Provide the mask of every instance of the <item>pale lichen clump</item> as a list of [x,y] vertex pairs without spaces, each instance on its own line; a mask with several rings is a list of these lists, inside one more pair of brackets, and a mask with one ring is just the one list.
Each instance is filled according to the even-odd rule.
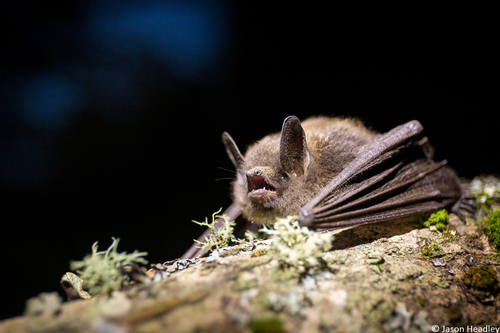
[[80,299],[87,299],[91,297],[85,290],[84,291],[82,286],[84,281],[80,277],[75,274],[70,272],[66,272],[63,276],[61,280],[61,285],[65,292],[69,300]]
[[487,176],[480,176],[476,177],[468,184],[466,189],[472,193],[476,200],[483,210],[488,210],[491,206],[495,202],[499,201],[500,195],[500,178],[491,175]]
[[320,233],[309,230],[307,227],[299,227],[298,216],[290,216],[277,220],[273,229],[269,229],[265,226],[261,231],[271,236],[273,240],[271,247],[271,251],[275,253],[279,262],[283,265],[295,268],[301,273],[308,273],[315,268],[319,268],[324,262],[322,258],[323,254],[331,248],[334,237],[328,233]]
[[[237,224],[233,221],[230,221],[229,217],[225,214],[221,215],[216,215],[221,212],[222,208],[216,212],[212,214],[212,221],[210,224],[207,217],[204,222],[198,222],[192,219],[192,222],[198,224],[198,225],[207,227],[211,230],[211,234],[203,241],[193,240],[200,245],[200,249],[206,247],[210,251],[224,247],[228,246],[231,241],[236,243],[236,239],[234,235],[234,226]],[[222,225],[218,227],[217,225],[219,217],[222,221]]]
[[42,293],[37,297],[30,298],[26,303],[26,308],[24,314],[31,317],[35,317],[45,321],[55,320],[53,319],[59,315],[61,306],[62,298],[55,292],[50,293]]
[[147,256],[147,252],[139,252],[136,250],[132,253],[128,253],[124,252],[118,253],[117,248],[120,239],[112,237],[113,241],[110,247],[104,251],[98,251],[98,241],[92,245],[92,254],[86,256],[80,261],[71,261],[70,266],[71,270],[75,270],[84,281],[84,288],[89,290],[91,295],[109,293],[114,290],[122,287],[128,284],[130,277],[124,273],[123,268],[136,264],[146,264],[149,262],[141,256]]

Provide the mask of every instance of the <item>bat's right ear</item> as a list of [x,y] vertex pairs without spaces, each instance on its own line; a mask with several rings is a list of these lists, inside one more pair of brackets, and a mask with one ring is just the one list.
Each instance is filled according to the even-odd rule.
[[222,137],[222,141],[225,147],[227,153],[229,157],[236,169],[238,169],[244,162],[244,158],[233,139],[232,138],[227,132],[223,132]]

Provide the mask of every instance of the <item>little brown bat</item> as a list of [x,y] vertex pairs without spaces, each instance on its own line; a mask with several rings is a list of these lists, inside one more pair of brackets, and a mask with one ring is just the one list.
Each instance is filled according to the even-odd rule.
[[399,126],[384,134],[378,134],[369,130],[356,120],[350,119],[322,117],[309,118],[301,123],[297,117],[289,116],[284,121],[281,132],[269,135],[251,145],[243,156],[231,136],[226,132],[221,136],[226,150],[237,171],[232,187],[233,205],[226,211],[233,220],[241,213],[248,221],[258,224],[269,224],[275,222],[276,218],[291,215],[298,215],[300,224],[318,230],[342,228],[402,218],[443,208],[451,208],[463,218],[463,210],[474,211],[473,204],[464,199],[456,173],[447,166],[447,161],[435,162],[433,158],[433,149],[425,136],[421,138],[422,124],[414,120]]

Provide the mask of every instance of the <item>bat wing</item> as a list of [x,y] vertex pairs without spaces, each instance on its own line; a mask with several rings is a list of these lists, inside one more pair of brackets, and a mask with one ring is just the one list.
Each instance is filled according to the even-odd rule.
[[459,186],[459,182],[453,170],[448,167],[446,161],[436,162],[432,160],[432,149],[425,138],[419,140],[419,135],[423,129],[419,121],[411,121],[377,137],[356,159],[349,164],[319,193],[299,211],[299,219],[301,224],[317,230],[336,229],[406,217],[447,207],[455,204],[462,194]]

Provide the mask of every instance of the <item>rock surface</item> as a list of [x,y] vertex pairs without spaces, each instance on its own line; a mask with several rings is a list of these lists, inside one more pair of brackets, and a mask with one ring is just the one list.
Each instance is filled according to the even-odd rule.
[[238,245],[219,252],[218,256],[199,259],[174,272],[160,282],[147,285],[136,285],[126,290],[112,292],[111,297],[97,296],[88,299],[65,302],[56,294],[42,294],[37,298],[30,300],[24,316],[5,320],[0,323],[0,332],[427,332],[460,327],[500,326],[500,300],[496,281],[484,288],[467,282],[472,270],[490,266],[495,274],[499,274],[499,265],[486,240],[472,223],[464,224],[452,215],[447,233],[442,233],[420,228],[410,221],[389,222],[346,230],[335,235],[334,248],[323,255],[324,265],[313,272],[305,274],[283,266],[269,249],[269,240],[252,245]]

